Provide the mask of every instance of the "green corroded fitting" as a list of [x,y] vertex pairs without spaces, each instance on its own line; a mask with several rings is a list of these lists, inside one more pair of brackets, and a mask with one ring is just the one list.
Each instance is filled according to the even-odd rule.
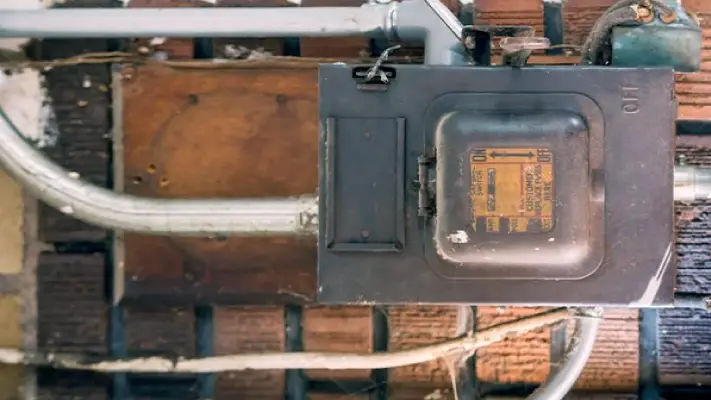
[[633,24],[614,27],[612,34],[612,65],[621,67],[666,66],[672,67],[679,72],[695,72],[700,70],[703,35],[700,27],[696,20],[683,8],[681,1],[677,0],[663,0],[662,2],[675,11],[676,19],[670,23],[665,23],[658,14],[651,22],[640,25]]

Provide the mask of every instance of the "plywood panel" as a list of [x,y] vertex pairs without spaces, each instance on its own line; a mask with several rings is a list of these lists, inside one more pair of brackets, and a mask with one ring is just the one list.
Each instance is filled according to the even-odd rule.
[[[309,69],[176,70],[162,67],[141,67],[124,80],[124,113],[125,179],[127,192],[148,197],[234,198],[239,197],[288,196],[315,193],[317,185],[317,71]],[[316,255],[314,238],[175,238],[126,234],[125,242],[126,297],[158,295],[175,300],[195,300],[260,304],[285,301],[306,302],[314,299]]]
[[[107,306],[104,295],[104,262],[104,255],[80,255],[43,253],[39,258],[37,272],[37,323],[37,342],[39,349],[72,352],[92,352],[98,354],[105,354],[107,347]],[[56,371],[48,370],[38,376],[38,398],[67,400],[79,398],[97,400],[107,399],[106,387],[108,376],[77,371]]]
[[659,331],[660,329],[659,368],[660,380],[662,384],[675,385],[711,385],[711,360],[708,356],[711,351],[711,336],[709,332],[711,328],[711,315],[704,310],[682,309],[671,309],[667,310],[660,310]]

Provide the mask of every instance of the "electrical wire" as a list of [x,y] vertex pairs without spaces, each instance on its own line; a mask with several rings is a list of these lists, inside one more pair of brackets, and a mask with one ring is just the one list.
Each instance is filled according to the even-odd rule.
[[546,381],[525,400],[558,400],[563,399],[573,386],[582,372],[593,350],[602,316],[602,308],[593,308],[591,309],[580,309],[580,314],[577,319],[575,329],[567,347],[562,361],[551,373]]
[[637,22],[638,14],[635,8],[629,7],[618,8],[608,13],[603,14],[596,22],[584,43],[581,52],[581,62],[584,64],[601,64],[600,55],[604,47],[609,41],[612,29],[616,26],[625,23]]
[[581,54],[581,60],[583,64],[604,65],[605,61],[601,58],[604,48],[608,45],[612,29],[617,26],[624,24],[635,23],[641,24],[649,21],[655,17],[651,12],[656,12],[662,21],[667,22],[673,21],[676,17],[676,13],[672,8],[658,0],[621,0],[608,8],[595,23],[582,47]]
[[156,356],[129,358],[115,358],[99,355],[80,353],[64,353],[41,351],[31,352],[5,348],[0,349],[0,363],[5,364],[48,367],[59,369],[81,370],[105,373],[123,372],[138,373],[215,373],[225,371],[281,369],[381,369],[398,367],[426,362],[441,358],[454,357],[471,357],[477,349],[522,333],[534,330],[572,318],[593,318],[576,309],[558,308],[549,311],[502,324],[458,338],[414,349],[379,353],[356,354],[342,353],[322,353],[308,352],[247,354],[197,358],[172,358]]

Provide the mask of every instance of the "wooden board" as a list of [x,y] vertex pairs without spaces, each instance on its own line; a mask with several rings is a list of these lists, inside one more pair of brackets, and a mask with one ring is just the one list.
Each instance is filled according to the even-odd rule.
[[[316,70],[175,70],[158,67],[141,67],[124,82],[124,115],[125,179],[127,192],[148,197],[214,197],[228,198],[301,195],[315,193],[317,185],[317,95]],[[158,296],[167,301],[209,301],[260,304],[289,301],[300,303],[313,301],[315,293],[316,244],[314,238],[230,238],[226,239],[176,238],[127,234],[125,240],[126,297]]]

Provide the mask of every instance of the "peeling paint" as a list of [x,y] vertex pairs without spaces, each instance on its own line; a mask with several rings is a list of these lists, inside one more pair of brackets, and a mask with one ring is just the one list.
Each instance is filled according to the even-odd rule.
[[[54,114],[51,107],[44,84],[44,78],[38,71],[26,69],[21,71],[14,71],[10,74],[4,72],[0,73],[0,105],[13,123],[26,137],[36,143],[39,147],[50,146],[56,143],[58,132]],[[52,3],[47,1],[1,0],[0,5],[3,9],[38,9]],[[29,40],[20,38],[12,38],[10,39],[0,39],[0,49],[12,51],[22,51]]]

